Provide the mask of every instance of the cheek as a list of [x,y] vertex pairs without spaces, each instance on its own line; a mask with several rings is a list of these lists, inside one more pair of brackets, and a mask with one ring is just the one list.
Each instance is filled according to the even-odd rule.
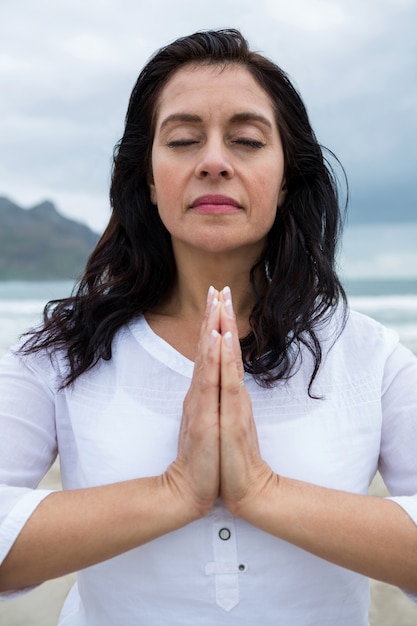
[[269,231],[272,227],[275,221],[277,212],[279,209],[280,196],[279,189],[273,188],[269,185],[269,186],[260,187],[258,196],[259,202],[259,208],[257,212],[257,222],[260,228],[265,231]]
[[159,205],[164,204],[168,202],[170,204],[179,194],[179,188],[178,171],[174,171],[168,165],[164,164],[164,165],[156,163],[153,172],[153,185],[150,187],[151,191],[152,203]]
[[281,178],[277,178],[277,174],[276,171],[272,171],[269,176],[267,175],[262,177],[258,182],[256,193],[258,200],[264,207],[265,216],[272,216],[275,218],[276,211],[280,204],[282,193],[282,182],[278,185],[272,181],[281,181]]

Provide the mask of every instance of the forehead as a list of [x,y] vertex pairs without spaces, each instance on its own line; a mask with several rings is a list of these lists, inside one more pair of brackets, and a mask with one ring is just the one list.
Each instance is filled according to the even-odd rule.
[[243,109],[259,113],[269,118],[271,122],[275,121],[274,108],[268,94],[258,83],[247,68],[238,64],[217,65],[200,63],[187,65],[176,71],[163,88],[157,102],[156,116],[156,127],[160,124],[166,116],[179,112],[206,112],[231,114],[237,110]]

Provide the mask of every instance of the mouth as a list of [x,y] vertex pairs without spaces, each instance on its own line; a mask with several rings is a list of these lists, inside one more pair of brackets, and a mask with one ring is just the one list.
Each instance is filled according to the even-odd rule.
[[211,194],[209,195],[205,195],[198,198],[191,204],[190,209],[199,214],[226,214],[238,212],[242,208],[237,201],[230,197],[216,194],[216,195]]

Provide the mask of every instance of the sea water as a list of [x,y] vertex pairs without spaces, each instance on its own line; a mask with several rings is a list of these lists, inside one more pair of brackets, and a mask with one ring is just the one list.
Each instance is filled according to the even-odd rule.
[[352,280],[345,280],[344,285],[348,295],[349,304],[351,308],[372,317],[386,326],[395,330],[399,335],[401,342],[417,354],[417,278],[403,279],[380,279]]
[[[417,278],[401,279],[384,279],[378,278],[365,280],[353,279],[344,281],[351,308],[366,314],[398,332],[401,342],[417,354]],[[70,281],[42,282],[0,282],[0,356],[9,347],[15,343],[19,337],[25,330],[41,321],[43,308],[49,300],[70,296],[74,284]]]
[[71,293],[73,286],[73,281],[0,281],[0,355],[16,342],[21,334],[31,327],[41,322],[44,306],[50,300],[68,297]]

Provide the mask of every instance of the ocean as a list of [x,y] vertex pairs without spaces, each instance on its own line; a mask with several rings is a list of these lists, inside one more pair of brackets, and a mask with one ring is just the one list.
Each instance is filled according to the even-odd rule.
[[74,283],[70,281],[0,281],[0,355],[16,342],[22,333],[41,320],[43,308],[49,300],[70,296]]
[[[417,278],[385,279],[379,278],[351,279],[344,281],[351,308],[366,314],[398,332],[401,342],[417,354]],[[40,321],[43,309],[48,300],[69,296],[74,284],[70,281],[32,282],[10,282],[0,282],[0,355],[16,342],[19,337],[26,329]]]

